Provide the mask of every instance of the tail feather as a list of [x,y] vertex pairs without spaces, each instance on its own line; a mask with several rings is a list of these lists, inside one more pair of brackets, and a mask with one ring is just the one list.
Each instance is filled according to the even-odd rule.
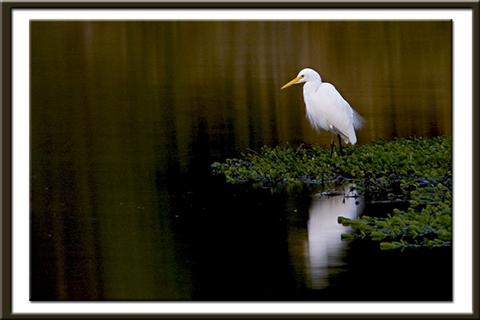
[[353,125],[355,129],[358,129],[363,127],[365,123],[365,121],[363,117],[358,113],[354,110],[352,108],[353,114]]

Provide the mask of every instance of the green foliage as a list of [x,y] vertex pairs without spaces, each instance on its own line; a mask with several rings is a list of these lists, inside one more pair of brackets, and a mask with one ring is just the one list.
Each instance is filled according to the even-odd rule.
[[310,146],[302,145],[298,147],[286,146],[262,147],[259,152],[243,153],[239,159],[228,159],[223,163],[216,162],[212,164],[213,174],[224,175],[227,182],[232,184],[247,183],[264,187],[283,185],[296,185],[311,184],[318,185],[346,179],[362,180],[365,195],[374,198],[389,199],[415,189],[415,184],[422,184],[435,182],[439,177],[451,176],[451,138],[438,137],[431,139],[398,139],[390,142],[382,141],[372,144],[345,147],[343,156],[330,155],[330,150],[317,146]]
[[402,249],[410,247],[436,247],[450,245],[452,232],[452,138],[438,137],[431,139],[415,138],[390,141],[380,141],[372,144],[346,147],[343,156],[330,156],[329,150],[316,146],[292,146],[262,147],[260,151],[244,154],[238,159],[228,159],[223,163],[214,163],[212,167],[214,174],[225,176],[227,182],[232,184],[247,183],[255,186],[277,189],[281,187],[301,187],[307,185],[322,185],[328,188],[343,181],[354,181],[360,191],[367,201],[378,200],[398,201],[409,202],[409,207],[404,210],[394,209],[387,217],[381,218],[365,215],[355,221],[340,216],[339,223],[352,228],[352,234],[341,235],[343,240],[360,239],[367,239],[379,242],[382,250]]
[[380,246],[381,250],[387,250],[411,247],[431,247],[450,246],[452,238],[452,202],[451,191],[444,185],[438,184],[436,185],[417,189],[411,193],[412,199],[410,202],[410,207],[405,210],[394,209],[392,213],[385,218],[372,217],[365,215],[359,219],[353,220],[343,217],[338,217],[338,222],[345,226],[351,227],[353,232],[348,238],[353,239],[358,238],[363,239],[367,238],[376,241],[381,241]]

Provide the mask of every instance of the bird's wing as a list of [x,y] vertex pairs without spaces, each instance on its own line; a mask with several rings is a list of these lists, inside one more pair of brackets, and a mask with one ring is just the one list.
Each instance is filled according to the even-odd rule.
[[355,123],[354,119],[361,119],[355,117],[355,113],[346,100],[341,95],[331,83],[322,83],[318,90],[319,96],[319,100],[322,101],[324,116],[328,123],[332,126],[343,136],[349,140],[352,144],[356,142],[356,138],[354,130]]

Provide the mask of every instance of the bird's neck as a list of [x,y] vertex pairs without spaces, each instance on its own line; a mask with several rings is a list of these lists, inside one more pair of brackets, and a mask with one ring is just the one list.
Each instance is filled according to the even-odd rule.
[[316,80],[312,80],[305,83],[304,87],[304,91],[309,91],[311,90],[316,91],[320,87],[322,83],[321,79],[314,79]]

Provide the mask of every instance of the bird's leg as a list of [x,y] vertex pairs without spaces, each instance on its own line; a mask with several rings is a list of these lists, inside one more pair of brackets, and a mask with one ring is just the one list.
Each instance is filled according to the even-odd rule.
[[341,137],[338,133],[337,137],[338,135],[339,147],[340,151],[340,155],[341,155],[343,154],[342,147]]
[[332,157],[334,149],[334,139],[335,137],[333,133],[331,136],[330,152],[330,157]]

